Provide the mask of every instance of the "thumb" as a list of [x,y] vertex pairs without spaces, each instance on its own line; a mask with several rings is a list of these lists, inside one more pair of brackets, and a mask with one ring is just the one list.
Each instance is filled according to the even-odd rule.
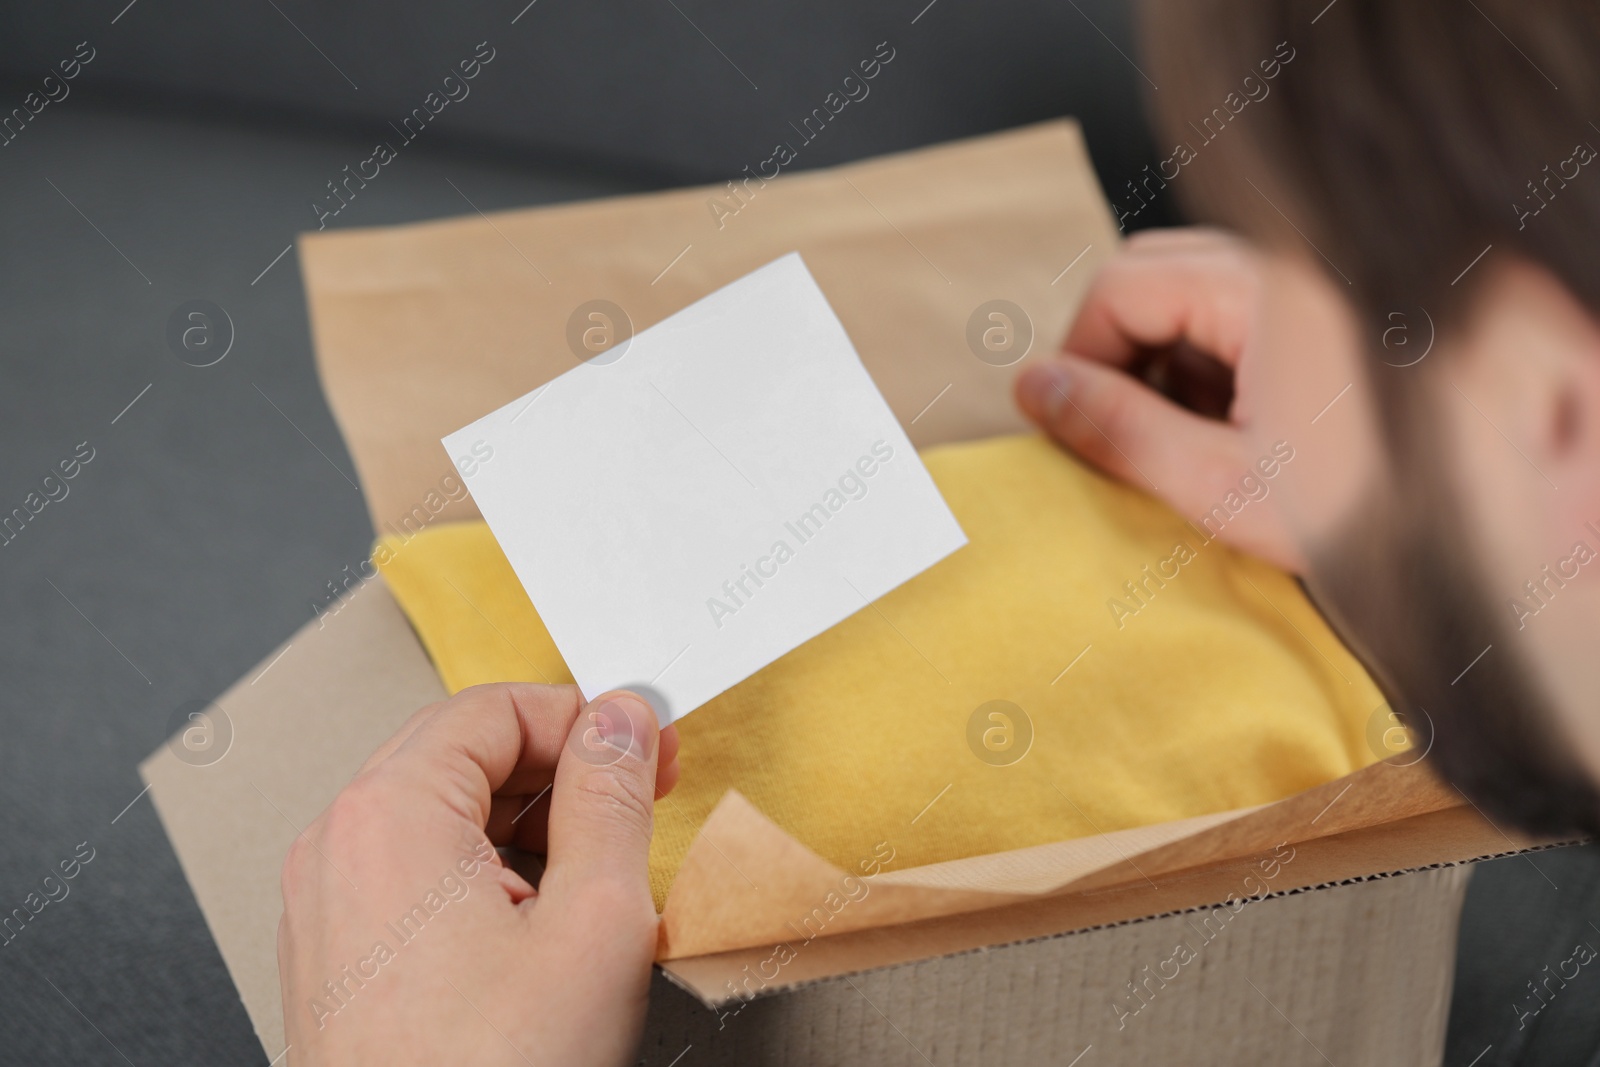
[[539,888],[542,896],[584,898],[597,883],[634,892],[649,906],[648,855],[652,829],[659,736],[656,714],[643,699],[624,690],[601,695],[580,711],[558,760],[548,820],[547,866]]

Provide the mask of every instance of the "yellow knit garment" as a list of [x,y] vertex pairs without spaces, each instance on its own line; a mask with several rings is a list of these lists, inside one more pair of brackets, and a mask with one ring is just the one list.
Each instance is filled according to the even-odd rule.
[[[658,909],[701,823],[731,787],[821,856],[854,871],[887,841],[895,870],[1274,801],[1374,762],[1366,726],[1383,697],[1289,577],[1204,536],[1160,503],[1094,473],[1040,437],[1016,436],[931,449],[922,457],[971,544],[679,721],[682,783],[657,809],[649,873]],[[503,679],[571,683],[571,676],[488,528],[474,521],[381,540],[374,556],[450,690]]]

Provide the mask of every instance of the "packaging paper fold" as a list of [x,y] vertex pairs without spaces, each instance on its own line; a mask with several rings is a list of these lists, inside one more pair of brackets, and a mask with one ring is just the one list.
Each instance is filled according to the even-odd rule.
[[[1465,799],[1405,753],[1277,803],[927,866],[872,874],[842,870],[817,856],[731,790],[707,819],[679,872],[663,911],[658,960],[669,960],[830,936],[1007,906],[1050,895],[1104,893],[1131,886],[1145,886],[1186,873],[1239,865],[1272,850],[1465,807]],[[1523,846],[1529,842],[1503,836],[1482,820],[1466,819],[1453,842],[1474,857]]]

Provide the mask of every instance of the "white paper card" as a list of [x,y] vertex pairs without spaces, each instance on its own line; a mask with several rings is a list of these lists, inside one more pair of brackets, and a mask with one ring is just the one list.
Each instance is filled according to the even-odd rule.
[[446,447],[586,698],[624,686],[645,693],[664,723],[679,718],[960,548],[967,540],[798,253],[790,253],[634,336],[619,357],[610,350],[444,439]]

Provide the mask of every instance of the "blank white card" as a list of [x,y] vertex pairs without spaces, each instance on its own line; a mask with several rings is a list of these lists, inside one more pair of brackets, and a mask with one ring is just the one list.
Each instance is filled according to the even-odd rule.
[[586,697],[615,688],[633,688],[651,699],[663,724],[681,717],[963,546],[967,540],[798,253],[789,253],[633,337],[620,356],[607,352],[443,439],[485,518]]

